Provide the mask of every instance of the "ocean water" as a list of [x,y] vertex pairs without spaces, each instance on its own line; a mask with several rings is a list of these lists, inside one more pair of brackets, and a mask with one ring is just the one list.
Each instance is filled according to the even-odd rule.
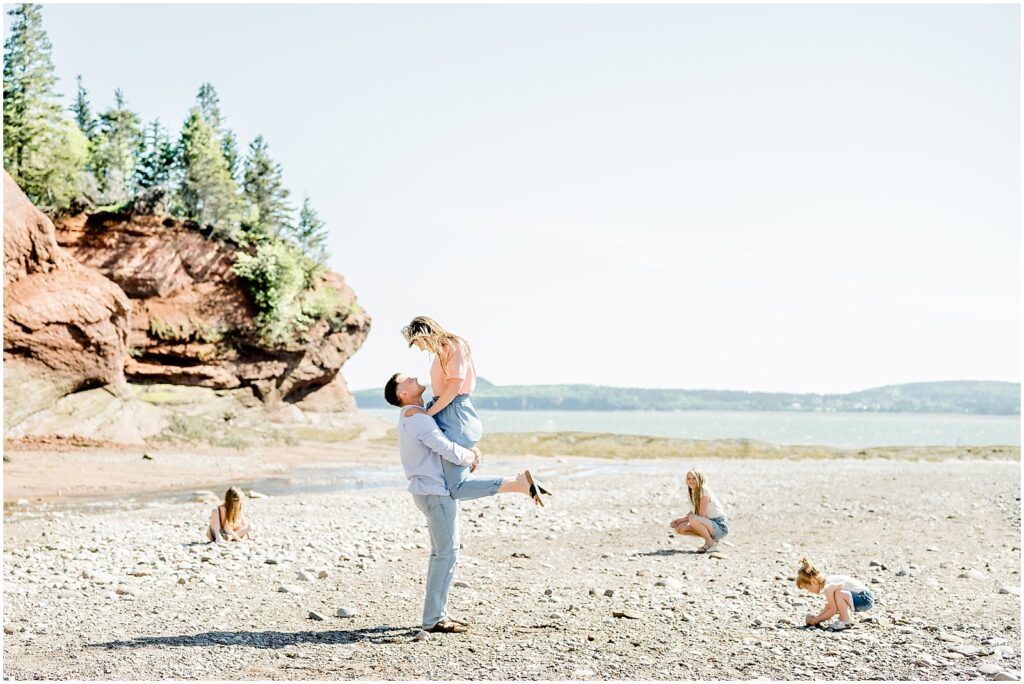
[[[1020,417],[951,414],[879,413],[838,413],[703,411],[668,412],[642,411],[516,411],[480,410],[480,415],[486,432],[546,432],[573,431],[644,435],[693,439],[751,439],[783,444],[822,445],[847,448],[894,446],[1020,445]],[[392,422],[397,420],[397,409],[364,409],[365,412]]]

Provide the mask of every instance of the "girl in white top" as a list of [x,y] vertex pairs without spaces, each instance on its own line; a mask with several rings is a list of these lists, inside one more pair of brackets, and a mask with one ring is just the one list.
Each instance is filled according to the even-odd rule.
[[692,512],[671,522],[670,526],[677,534],[697,536],[704,540],[705,544],[696,551],[699,553],[708,553],[717,550],[717,542],[727,535],[729,530],[724,510],[718,498],[707,485],[705,476],[697,470],[689,470],[686,476],[687,490],[692,508]]
[[832,625],[832,629],[838,631],[853,626],[852,617],[853,613],[872,609],[875,601],[874,594],[864,583],[845,575],[826,575],[818,570],[805,556],[800,562],[801,566],[797,573],[796,582],[797,586],[814,594],[824,593],[826,605],[818,615],[805,615],[805,625],[817,625],[823,623],[838,614],[840,619]]

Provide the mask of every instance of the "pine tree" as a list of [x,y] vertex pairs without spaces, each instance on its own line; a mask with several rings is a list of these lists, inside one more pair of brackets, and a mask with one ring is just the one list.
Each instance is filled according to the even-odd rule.
[[136,187],[141,190],[145,190],[158,186],[170,189],[175,165],[176,151],[175,146],[158,119],[147,126],[145,130],[134,179]]
[[52,46],[42,24],[41,6],[37,4],[19,4],[8,12],[12,19],[8,38],[4,46],[3,85],[3,114],[4,166],[33,202],[52,207],[65,207],[78,195],[85,184],[83,172],[87,157],[84,138],[64,113],[54,88],[57,80],[51,57]]
[[298,222],[292,233],[300,248],[312,259],[318,263],[325,265],[328,255],[326,250],[328,236],[324,223],[313,208],[307,195],[304,200],[300,210]]
[[88,93],[83,85],[82,76],[78,75],[76,78],[77,88],[76,98],[70,109],[74,116],[76,122],[80,129],[87,139],[92,140],[95,134],[97,123],[95,118],[92,113],[88,98]]
[[269,157],[267,144],[262,136],[257,136],[250,145],[249,152],[244,164],[243,185],[243,198],[246,205],[246,216],[243,222],[243,228],[257,240],[266,238],[272,240],[290,231],[292,210],[288,202],[289,191],[283,186],[281,166]]
[[199,89],[196,100],[200,113],[203,119],[210,127],[219,138],[223,124],[219,102],[219,97],[211,83],[203,83]]
[[99,115],[99,133],[94,144],[93,162],[103,197],[105,203],[123,203],[133,195],[135,169],[138,153],[143,141],[140,116],[128,109],[122,91],[118,88],[115,92],[115,106]]
[[237,139],[233,131],[228,130],[223,133],[222,150],[232,178],[237,184],[241,185],[241,179],[239,175],[240,169],[240,158],[237,145]]
[[212,129],[196,105],[191,111],[183,127],[178,147],[178,164],[181,177],[177,196],[178,204],[176,211],[205,225],[213,226],[218,236],[230,237],[238,221],[238,210],[237,187],[230,175],[225,157]]

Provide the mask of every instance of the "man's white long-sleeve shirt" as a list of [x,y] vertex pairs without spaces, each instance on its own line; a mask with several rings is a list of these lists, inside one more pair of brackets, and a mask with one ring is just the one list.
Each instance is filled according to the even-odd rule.
[[406,476],[410,483],[408,489],[411,494],[449,496],[449,491],[445,483],[441,458],[459,465],[470,465],[476,456],[473,452],[450,441],[442,432],[433,418],[417,410],[410,415],[406,415],[415,407],[407,406],[401,408],[397,431],[401,461]]

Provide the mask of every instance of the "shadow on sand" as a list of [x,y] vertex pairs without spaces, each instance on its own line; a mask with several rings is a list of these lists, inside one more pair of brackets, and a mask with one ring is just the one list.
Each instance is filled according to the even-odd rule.
[[677,549],[659,549],[659,550],[635,553],[636,556],[645,557],[663,557],[679,555],[698,555],[697,550]]
[[411,639],[418,629],[383,626],[362,629],[289,632],[267,631],[258,632],[240,631],[213,631],[190,635],[166,636],[141,636],[134,639],[88,644],[92,648],[118,649],[168,646],[173,647],[208,647],[221,645],[244,646],[265,649],[279,649],[296,644],[350,644],[362,641],[369,641],[373,643],[403,643]]

